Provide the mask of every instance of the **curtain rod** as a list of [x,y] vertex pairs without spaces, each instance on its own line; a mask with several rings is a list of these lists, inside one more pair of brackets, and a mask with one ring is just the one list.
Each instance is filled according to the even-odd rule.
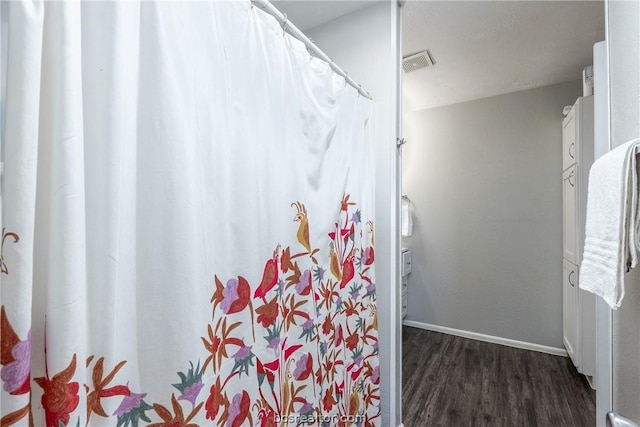
[[286,14],[282,13],[267,0],[251,0],[252,6],[255,5],[267,13],[273,16],[282,27],[284,31],[288,32],[290,35],[303,42],[310,53],[328,63],[331,69],[336,73],[344,78],[346,82],[357,90],[359,94],[371,100],[372,98],[369,93],[362,89],[361,85],[358,84],[344,71],[309,38],[293,24],[288,20]]

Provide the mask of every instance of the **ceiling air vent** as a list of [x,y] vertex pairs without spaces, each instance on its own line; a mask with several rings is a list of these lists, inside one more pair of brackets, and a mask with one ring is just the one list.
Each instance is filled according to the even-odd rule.
[[429,50],[425,50],[416,54],[411,55],[403,58],[402,66],[405,73],[409,73],[423,68],[434,66],[436,62],[435,61]]

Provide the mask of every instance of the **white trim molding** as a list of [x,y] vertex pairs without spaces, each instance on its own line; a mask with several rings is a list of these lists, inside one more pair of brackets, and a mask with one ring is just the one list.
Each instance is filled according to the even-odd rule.
[[406,320],[402,323],[407,326],[414,327],[422,329],[481,341],[512,347],[566,357],[568,356],[567,351],[563,348],[559,348],[499,337],[463,330],[425,323],[410,320]]

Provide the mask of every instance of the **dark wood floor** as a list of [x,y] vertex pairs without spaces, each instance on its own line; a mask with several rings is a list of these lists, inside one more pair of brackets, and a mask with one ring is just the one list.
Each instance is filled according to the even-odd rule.
[[538,426],[543,427],[595,427],[595,391],[590,388],[585,378],[576,371],[569,358],[503,346],[404,326],[403,331],[403,422],[405,427],[503,426],[508,427]]

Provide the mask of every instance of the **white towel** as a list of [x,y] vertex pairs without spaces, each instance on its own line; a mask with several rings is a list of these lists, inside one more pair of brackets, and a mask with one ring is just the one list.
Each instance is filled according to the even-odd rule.
[[408,237],[412,236],[413,228],[413,222],[411,212],[411,201],[407,198],[403,196],[401,207],[401,233],[403,237]]
[[619,307],[624,296],[624,273],[637,265],[640,246],[638,239],[639,214],[638,209],[638,176],[636,156],[640,150],[640,139],[627,142],[599,158],[592,166],[589,177],[584,253],[580,271],[579,287],[600,296],[615,310]]

